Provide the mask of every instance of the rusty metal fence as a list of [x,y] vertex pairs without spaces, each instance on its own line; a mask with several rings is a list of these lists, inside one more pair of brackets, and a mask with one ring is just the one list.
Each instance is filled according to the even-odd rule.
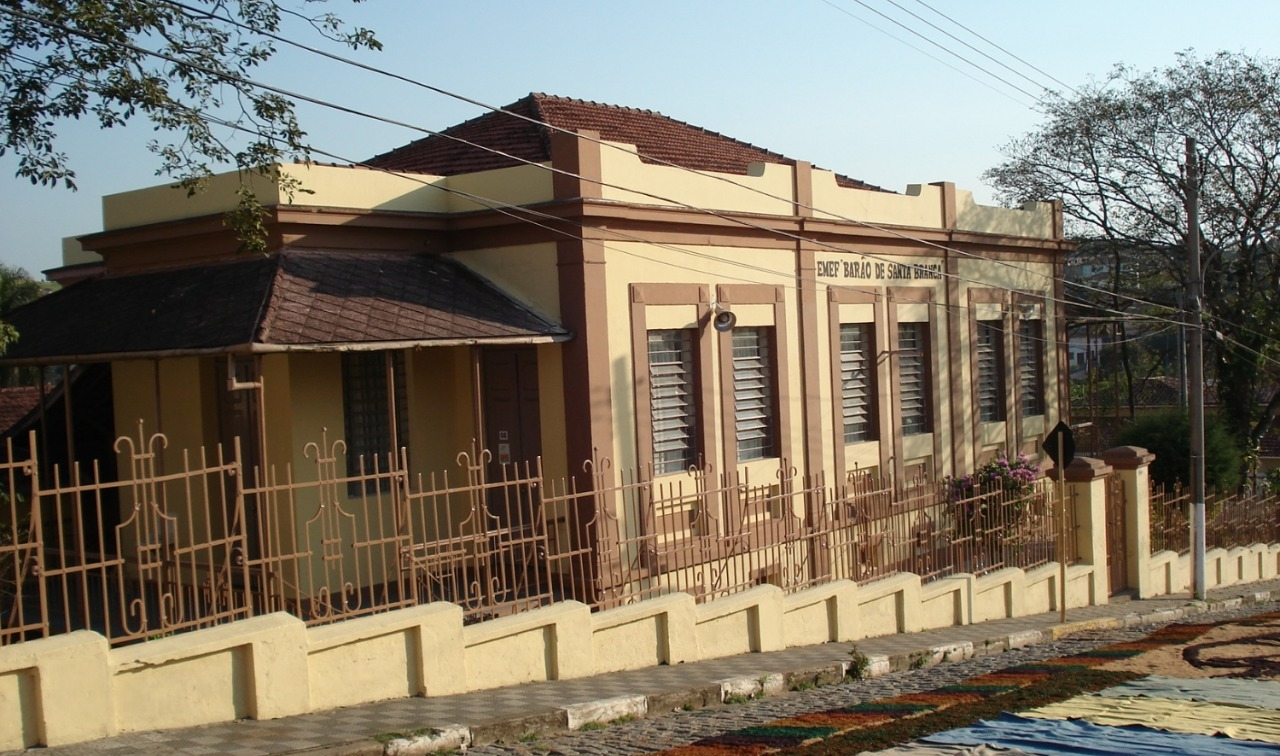
[[[1246,492],[1237,494],[1207,493],[1205,499],[1205,536],[1206,548],[1228,548],[1259,543],[1280,543],[1280,497],[1264,491]],[[1179,485],[1170,490],[1161,485],[1152,483],[1150,499],[1151,553],[1168,550],[1181,554],[1189,554],[1191,547],[1191,515],[1192,496],[1189,490]]]
[[[915,482],[899,487],[860,475],[828,487],[821,476],[807,478],[785,464],[766,482],[700,468],[657,480],[636,470],[614,471],[606,459],[588,463],[579,477],[556,481],[545,476],[540,463],[494,466],[485,450],[458,454],[456,472],[411,475],[404,452],[362,460],[349,473],[344,443],[323,439],[304,448],[305,471],[290,465],[247,467],[240,447],[169,454],[166,437],[140,434],[117,441],[119,480],[104,480],[98,464],[41,474],[34,454],[17,459],[10,441],[0,471],[0,645],[86,628],[100,632],[116,645],[277,611],[291,612],[311,626],[433,601],[455,602],[471,623],[571,598],[602,609],[680,591],[704,602],[768,582],[789,592],[841,578],[863,582],[910,571],[929,581],[960,572],[981,574],[1005,567],[1031,568],[1057,559],[1058,505],[1046,480],[1020,493],[991,492],[953,500],[944,484]],[[1075,523],[1067,522],[1069,562],[1076,560]]]

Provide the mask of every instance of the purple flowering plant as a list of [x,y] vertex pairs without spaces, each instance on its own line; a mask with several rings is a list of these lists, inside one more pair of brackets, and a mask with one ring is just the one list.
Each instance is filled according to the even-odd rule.
[[1002,449],[995,457],[982,465],[972,473],[958,476],[946,476],[944,482],[948,499],[952,504],[971,499],[982,494],[1005,492],[1006,500],[1019,499],[1033,493],[1035,481],[1041,476],[1042,469],[1022,453],[1011,459]]

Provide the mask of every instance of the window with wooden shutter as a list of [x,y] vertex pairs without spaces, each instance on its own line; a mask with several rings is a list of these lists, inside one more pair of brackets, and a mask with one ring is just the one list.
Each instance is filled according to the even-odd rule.
[[874,369],[872,338],[872,325],[867,323],[840,325],[840,348],[841,392],[844,438],[845,444],[875,439],[874,406]]
[[654,474],[659,475],[678,473],[696,463],[697,435],[693,347],[694,335],[690,329],[648,330],[649,375],[653,448]]
[[776,410],[774,398],[773,371],[772,328],[742,327],[734,329],[732,338],[733,382],[737,458],[739,462],[776,456]]
[[929,433],[932,410],[928,370],[928,356],[927,323],[898,323],[898,385],[902,430],[904,436]]
[[[364,470],[367,475],[374,470],[374,456],[378,457],[378,469],[387,470],[387,455],[399,451],[393,447],[390,415],[391,405],[388,390],[388,356],[386,352],[350,352],[342,354],[343,405],[348,475],[360,475],[361,456],[364,458]],[[392,352],[390,362],[394,376],[396,439],[399,446],[408,446],[407,434],[404,361],[402,352]],[[358,492],[359,484],[352,484]]]
[[1019,397],[1022,416],[1039,416],[1045,414],[1044,390],[1044,336],[1043,321],[1038,319],[1020,320],[1019,329]]
[[977,398],[980,420],[984,422],[999,422],[1005,420],[1005,395],[1003,373],[1003,330],[1001,320],[977,321],[977,339],[975,359],[976,364]]

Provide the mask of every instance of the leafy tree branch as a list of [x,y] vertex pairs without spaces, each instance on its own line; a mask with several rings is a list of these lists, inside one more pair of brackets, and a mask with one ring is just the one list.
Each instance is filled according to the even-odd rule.
[[[217,166],[232,165],[243,175],[240,203],[230,220],[240,233],[243,247],[261,252],[267,242],[259,203],[248,187],[248,174],[255,173],[278,179],[276,163],[309,159],[306,137],[288,97],[256,86],[248,75],[276,54],[274,40],[285,18],[301,19],[322,37],[356,48],[381,49],[370,30],[349,27],[331,13],[309,14],[301,10],[325,0],[300,0],[293,8],[277,0],[210,0],[188,3],[159,0],[4,0],[0,5],[0,155],[16,155],[17,174],[38,185],[75,188],[76,173],[67,155],[58,148],[58,127],[63,121],[93,118],[101,128],[115,128],[138,118],[147,120],[163,135],[147,145],[160,158],[157,174],[171,177],[191,194],[200,191]],[[223,120],[252,135],[237,149],[216,126]]]

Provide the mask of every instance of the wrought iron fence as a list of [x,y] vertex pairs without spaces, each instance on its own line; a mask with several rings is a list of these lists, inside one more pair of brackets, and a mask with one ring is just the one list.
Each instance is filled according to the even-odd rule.
[[[1259,543],[1276,543],[1280,537],[1280,497],[1266,492],[1248,492],[1240,494],[1226,494],[1219,492],[1208,492],[1206,498],[1205,548],[1228,548]],[[1191,546],[1191,492],[1179,485],[1168,491],[1164,486],[1152,483],[1150,506],[1152,553],[1167,549],[1182,554],[1189,554]]]
[[1154,553],[1165,550],[1173,551],[1179,554],[1187,554],[1190,550],[1190,526],[1189,511],[1191,496],[1180,484],[1174,486],[1171,491],[1167,486],[1152,481],[1150,489],[1149,507],[1151,551]]
[[[313,625],[434,601],[453,602],[471,623],[571,598],[602,609],[680,590],[704,602],[767,582],[791,591],[840,578],[866,582],[906,570],[929,581],[960,572],[983,574],[1003,567],[1033,567],[1057,559],[1058,506],[1044,480],[1023,496],[996,491],[953,501],[943,484],[914,482],[901,488],[861,475],[829,487],[822,476],[804,477],[786,463],[766,482],[702,468],[655,480],[647,471],[614,471],[606,459],[586,464],[582,477],[549,480],[539,463],[491,466],[488,451],[458,454],[456,473],[410,474],[405,452],[363,460],[349,473],[344,443],[323,439],[304,448],[305,472],[290,464],[248,468],[238,442],[226,451],[168,454],[166,437],[140,430],[137,438],[117,441],[121,479],[104,481],[96,464],[41,476],[35,455],[18,460],[10,442],[0,470],[7,495],[0,507],[0,645],[87,627],[120,644],[284,610]],[[1069,561],[1076,560],[1075,523],[1067,521]]]

